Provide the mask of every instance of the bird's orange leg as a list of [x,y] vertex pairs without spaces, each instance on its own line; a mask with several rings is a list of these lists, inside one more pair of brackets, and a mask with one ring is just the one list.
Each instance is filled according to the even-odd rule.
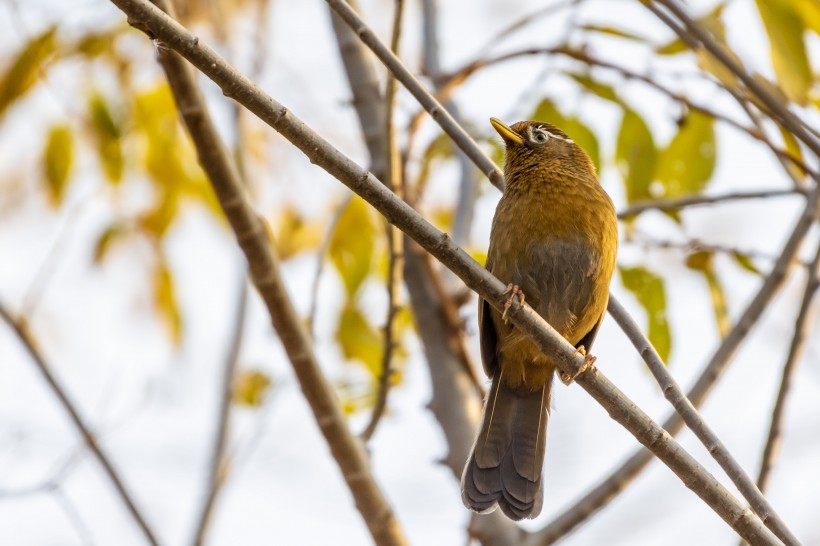
[[598,358],[591,354],[587,354],[585,348],[582,344],[576,350],[575,354],[584,356],[584,363],[572,377],[566,373],[561,373],[560,378],[563,383],[569,386],[577,377],[591,369],[594,369],[594,364]]
[[505,294],[509,294],[509,297],[505,304],[502,316],[502,320],[507,324],[507,314],[513,303],[513,299],[517,297],[520,305],[523,305],[525,301],[525,296],[523,292],[518,285],[510,283],[505,290]]

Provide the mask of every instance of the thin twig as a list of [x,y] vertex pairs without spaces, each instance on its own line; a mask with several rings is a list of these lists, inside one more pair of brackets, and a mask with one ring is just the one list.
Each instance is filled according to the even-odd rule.
[[126,489],[121,478],[108,457],[98,444],[90,429],[85,425],[76,408],[69,399],[67,394],[51,371],[51,366],[48,365],[24,326],[14,318],[2,303],[0,303],[0,316],[15,333],[22,344],[43,376],[52,392],[63,407],[82,437],[85,443],[100,464],[133,518],[149,543],[156,546],[158,542],[154,534]]
[[[137,24],[166,45],[178,51],[222,88],[223,92],[244,105],[295,145],[312,161],[360,195],[392,223],[409,235],[497,309],[501,309],[507,300],[504,285],[396,196],[370,173],[347,158],[280,104],[264,93],[176,22],[144,0],[113,0]],[[744,507],[674,440],[612,384],[601,371],[579,375],[576,382],[589,393],[620,423],[653,452],[741,536],[761,544],[778,544],[777,539],[748,509]],[[281,309],[272,306],[277,302],[289,302],[278,278],[271,246],[263,226],[253,226],[259,222],[239,188],[216,187],[220,200],[234,205],[227,210],[240,243],[248,254],[251,270],[262,295],[270,297],[272,317],[287,349],[295,349],[294,341],[300,342],[298,348],[310,354],[308,338],[297,320],[284,322],[279,312],[286,311],[295,318],[292,306]],[[585,361],[568,342],[527,305],[514,305],[508,315],[515,326],[531,336],[541,350],[554,356],[558,370],[577,375]],[[316,376],[301,384],[310,400],[315,383],[324,380],[316,367]],[[240,224],[235,217],[239,204],[243,213]],[[330,441],[331,448],[339,447],[338,443]],[[284,335],[286,330],[293,338]]]
[[194,536],[193,545],[198,546],[203,544],[208,531],[216,499],[227,476],[229,461],[226,454],[230,427],[230,413],[235,372],[238,365],[242,340],[244,333],[246,321],[247,307],[249,297],[247,275],[243,273],[237,299],[236,310],[232,318],[233,330],[229,341],[221,383],[222,389],[219,407],[217,431],[214,440],[214,446],[212,451],[206,496],[201,509]]
[[[256,212],[235,165],[210,116],[192,70],[182,57],[167,47],[171,42],[163,39],[158,48],[160,60],[172,90],[175,102],[198,154],[200,164],[207,175],[227,219],[248,262],[250,276],[266,307],[317,423],[328,444],[375,543],[380,546],[406,545],[406,539],[391,508],[372,475],[368,458],[360,441],[353,435],[339,406],[334,389],[322,372],[312,348],[310,338],[300,319],[286,290],[268,225]],[[150,36],[159,36],[163,29],[183,29],[175,20],[146,0],[116,0],[116,4],[129,14],[129,22],[145,31]],[[187,50],[214,53],[185,30]],[[223,89],[227,95],[240,90],[241,83],[237,78],[231,91]],[[169,6],[167,0],[154,0],[165,8]],[[272,102],[267,105],[275,107],[277,112],[284,115],[281,108]],[[220,57],[219,63],[227,65]]]
[[[386,283],[388,299],[387,310],[384,328],[381,372],[377,387],[376,398],[369,422],[360,436],[364,442],[369,442],[385,411],[393,372],[392,363],[397,341],[395,337],[395,321],[399,308],[398,299],[401,286],[404,261],[403,237],[400,231],[392,225],[387,224],[386,229],[389,257]],[[394,115],[397,86],[395,77],[388,72],[385,95],[386,111],[386,120],[385,135],[387,142],[387,153],[388,175],[384,182],[399,198],[403,197],[402,165],[395,132]],[[391,36],[391,51],[397,56],[401,34],[404,0],[395,0],[393,24]]]
[[683,208],[724,203],[730,201],[737,201],[796,195],[806,195],[809,191],[799,188],[764,190],[750,192],[737,192],[714,195],[693,195],[670,199],[659,199],[636,201],[618,213],[618,218],[623,220],[633,217],[647,210],[658,210],[662,211],[679,210]]
[[[747,72],[738,62],[729,55],[726,48],[717,43],[711,34],[685,13],[675,0],[640,0],[644,5],[670,27],[694,52],[702,47],[709,51],[716,59],[741,80],[746,87],[768,108],[771,115],[785,128],[804,143],[816,156],[820,157],[820,140],[812,130],[808,130],[802,121]],[[662,5],[673,14],[684,25],[685,29],[674,22],[664,12],[657,8],[654,4]]]
[[473,161],[498,189],[503,189],[503,176],[493,162],[481,149],[476,146],[474,141],[446,110],[389,49],[378,38],[345,0],[326,0],[329,5],[373,52],[427,111],[430,115],[452,139]]
[[651,77],[628,69],[620,65],[593,57],[586,50],[565,46],[543,48],[527,48],[511,52],[491,58],[476,60],[453,72],[445,75],[439,75],[434,79],[445,82],[440,86],[439,95],[444,101],[454,88],[480,69],[524,56],[547,55],[563,55],[590,66],[614,71],[629,80],[639,81],[646,84],[692,110],[724,122],[754,139],[763,142],[779,158],[788,160],[808,173],[814,172],[800,159],[790,152],[775,145],[765,134],[756,128],[751,128],[715,110],[693,102],[683,94],[673,91]]
[[820,284],[820,246],[809,270],[803,297],[796,321],[794,334],[791,341],[787,358],[783,369],[781,381],[776,401],[773,410],[766,442],[763,452],[757,483],[758,488],[763,492],[766,488],[771,470],[776,460],[779,449],[786,403],[792,382],[799,362],[809,337],[809,312],[811,304]]
[[635,321],[617,300],[611,299],[608,306],[608,312],[616,321],[639,353],[658,383],[664,395],[692,432],[696,435],[732,481],[762,521],[788,546],[799,546],[799,542],[751,479],[706,422],[691,402],[686,397],[651,343],[646,338]]

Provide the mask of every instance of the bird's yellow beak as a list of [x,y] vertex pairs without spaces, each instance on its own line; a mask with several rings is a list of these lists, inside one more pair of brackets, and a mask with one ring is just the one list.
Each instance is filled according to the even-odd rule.
[[512,129],[496,118],[491,117],[490,122],[494,128],[504,140],[506,142],[513,142],[520,145],[524,143],[523,137],[514,131]]

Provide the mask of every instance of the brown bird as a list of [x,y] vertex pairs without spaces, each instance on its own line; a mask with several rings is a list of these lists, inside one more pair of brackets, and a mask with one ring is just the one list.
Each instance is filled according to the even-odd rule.
[[[505,179],[506,187],[493,219],[486,268],[509,287],[508,309],[514,296],[527,303],[585,356],[591,347],[606,310],[611,277],[615,268],[618,239],[616,213],[611,200],[599,183],[594,166],[587,153],[554,124],[525,120],[509,127],[493,117],[490,122],[506,143]],[[497,504],[510,519],[533,518],[540,513],[543,502],[542,473],[554,362],[528,336],[506,321],[506,312],[495,311],[485,300],[479,298],[479,327],[483,366],[492,383],[475,443],[462,475],[462,498],[466,507],[481,513],[493,511]],[[588,354],[587,362],[590,366],[595,358]],[[575,378],[561,377],[567,384]]]

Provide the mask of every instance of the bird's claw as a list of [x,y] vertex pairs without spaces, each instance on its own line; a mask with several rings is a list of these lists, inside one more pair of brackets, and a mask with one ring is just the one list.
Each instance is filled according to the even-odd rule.
[[507,314],[509,310],[513,304],[513,299],[517,297],[520,305],[523,305],[525,301],[525,296],[523,292],[518,285],[510,283],[505,290],[505,294],[509,294],[509,297],[505,303],[504,308],[502,315],[502,320],[506,323],[508,322],[507,318]]
[[595,368],[594,364],[598,358],[591,354],[587,354],[585,347],[582,345],[576,349],[575,355],[579,355],[584,356],[584,362],[575,374],[571,376],[569,374],[562,372],[560,376],[561,381],[566,385],[570,385],[578,377],[582,374],[590,370],[594,370]]

